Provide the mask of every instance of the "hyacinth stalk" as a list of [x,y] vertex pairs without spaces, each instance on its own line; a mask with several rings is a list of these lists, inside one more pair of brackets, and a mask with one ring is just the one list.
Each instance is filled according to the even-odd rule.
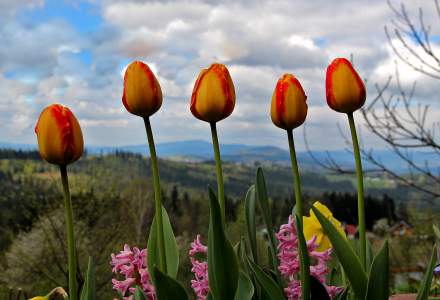
[[215,122],[211,122],[210,124],[211,128],[212,142],[213,143],[214,155],[216,166],[217,183],[218,195],[218,199],[219,203],[223,222],[225,222],[225,201],[224,190],[223,179],[221,159],[220,153],[220,149],[218,139],[216,124]]
[[157,223],[157,235],[159,247],[159,268],[162,272],[166,273],[167,272],[165,244],[164,238],[162,210],[162,206],[160,180],[156,153],[153,135],[151,126],[149,118],[144,117],[144,121],[148,140],[150,155],[151,166],[152,170],[154,190],[155,206],[155,219]]
[[68,265],[69,287],[69,299],[74,300],[78,300],[77,285],[76,277],[77,263],[74,237],[73,220],[73,216],[71,198],[69,188],[67,170],[66,165],[60,165],[61,178],[63,187],[64,195],[64,201],[66,217],[67,240],[68,252]]
[[362,165],[359,146],[353,114],[354,113],[347,113],[352,138],[354,158],[355,158],[357,181],[358,207],[358,223],[359,229],[360,251],[360,255],[361,263],[364,269],[366,269],[366,240],[365,217],[364,189],[363,186],[363,174]]

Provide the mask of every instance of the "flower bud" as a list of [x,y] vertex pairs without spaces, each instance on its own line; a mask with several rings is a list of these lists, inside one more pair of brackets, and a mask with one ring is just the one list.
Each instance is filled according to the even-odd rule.
[[70,110],[70,109],[59,104],[54,104],[45,108],[41,113],[35,128],[35,132],[37,137],[40,155],[45,160],[50,163],[60,165],[67,165],[79,159],[83,153],[83,135],[79,124],[76,118]]
[[364,83],[351,64],[346,58],[337,58],[332,61],[332,63],[328,66],[326,76],[326,93],[328,105],[334,110],[343,113],[351,113],[362,107],[366,99],[366,92]]
[[271,108],[271,119],[274,124],[279,127],[287,130],[291,130],[303,124],[306,118],[308,107],[306,101],[307,97],[300,83],[294,75],[288,74],[284,74],[283,77],[278,80],[272,97]]
[[154,114],[161,107],[163,98],[161,88],[159,83],[155,76],[148,66],[144,63],[139,61],[134,61],[126,69],[124,77],[124,86],[122,100],[125,107],[130,113],[143,117],[148,117]]
[[208,122],[217,122],[229,116],[233,111],[235,104],[235,91],[233,83],[227,68],[221,64],[213,64],[207,69],[203,69],[196,80],[192,95],[190,107],[192,114],[199,119]]

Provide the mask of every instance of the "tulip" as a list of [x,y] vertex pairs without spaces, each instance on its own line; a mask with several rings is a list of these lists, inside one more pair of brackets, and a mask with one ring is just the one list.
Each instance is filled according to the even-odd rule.
[[351,63],[346,58],[337,58],[327,67],[326,82],[326,89],[327,103],[333,110],[347,114],[352,138],[353,152],[355,160],[357,180],[359,236],[360,244],[359,250],[361,263],[365,271],[366,268],[366,258],[367,252],[365,221],[365,206],[364,199],[363,176],[362,165],[359,146],[353,112],[362,107],[366,99],[366,91],[365,86],[360,77],[354,69]]
[[125,108],[131,113],[143,117],[148,117],[154,114],[161,107],[163,98],[161,88],[159,83],[155,76],[148,66],[144,63],[139,61],[134,61],[127,67],[124,78],[124,83],[122,101]]
[[80,126],[77,120],[73,114],[68,108],[58,104],[54,104],[45,108],[41,113],[35,129],[38,141],[40,155],[45,160],[50,163],[59,165],[64,194],[64,202],[66,217],[67,245],[68,253],[69,296],[71,300],[77,300],[77,280],[76,276],[77,262],[75,249],[73,217],[71,198],[69,188],[67,170],[66,166],[80,158],[83,152],[83,138]]
[[282,78],[279,79],[272,97],[271,112],[271,118],[274,124],[282,129],[291,130],[303,124],[306,118],[308,107],[306,101],[307,97],[300,83],[294,75],[288,74],[284,74]]
[[81,129],[79,124],[72,112],[68,108],[58,104],[54,104],[45,108],[40,115],[39,119],[35,128],[35,132],[37,136],[40,155],[45,160],[50,163],[60,165],[67,165],[79,159],[83,153],[83,138]]
[[326,93],[328,105],[335,111],[343,113],[351,113],[362,107],[366,99],[366,92],[364,83],[351,64],[346,58],[335,58],[327,68],[326,79]]
[[192,95],[190,108],[193,115],[199,119],[210,123],[217,122],[229,116],[233,111],[235,104],[235,91],[233,83],[227,68],[221,64],[213,64],[207,69],[203,69],[196,80]]
[[167,268],[166,251],[164,233],[161,192],[159,172],[153,133],[149,117],[159,110],[162,104],[163,98],[161,88],[159,83],[155,76],[150,69],[145,63],[138,61],[134,61],[127,67],[124,78],[122,102],[126,109],[131,113],[143,118],[147,136],[148,142],[153,179],[154,196],[155,204],[155,219],[157,232],[156,234],[159,251],[158,256],[158,267],[162,272],[167,273]]
[[234,108],[236,99],[234,86],[228,70],[225,65],[214,63],[207,69],[203,69],[200,73],[195,83],[191,98],[190,109],[193,115],[199,119],[210,123],[216,169],[217,178],[218,198],[223,222],[225,217],[225,202],[222,170],[219,145],[217,133],[216,122],[228,117],[232,112]]

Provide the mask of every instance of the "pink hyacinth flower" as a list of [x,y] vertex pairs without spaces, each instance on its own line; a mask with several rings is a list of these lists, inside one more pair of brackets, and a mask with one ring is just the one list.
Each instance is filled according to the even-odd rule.
[[[278,249],[278,257],[280,261],[279,268],[281,275],[285,277],[288,282],[287,286],[284,290],[286,296],[288,300],[296,300],[301,298],[301,284],[297,277],[300,270],[300,261],[298,245],[298,237],[293,217],[289,216],[288,223],[280,226],[280,229],[276,236],[279,242]],[[315,236],[307,242],[307,246],[309,255],[316,264],[310,265],[310,274],[322,283],[326,289],[330,297],[332,298],[342,291],[343,287],[330,286],[326,285],[326,276],[329,271],[326,263],[331,259],[331,249],[321,252],[315,251],[319,245],[316,242],[316,238]]]
[[111,260],[112,272],[123,278],[124,280],[112,279],[113,289],[121,292],[124,300],[131,300],[137,286],[141,287],[149,300],[154,300],[156,299],[154,287],[153,287],[147,265],[147,249],[140,249],[136,247],[130,248],[130,246],[126,244],[123,250],[118,254],[111,254]]
[[207,296],[209,291],[208,270],[208,265],[206,261],[200,261],[194,257],[198,254],[207,255],[207,246],[203,245],[200,240],[200,235],[197,235],[196,239],[191,243],[191,247],[189,251],[189,254],[192,265],[191,271],[194,275],[195,279],[191,280],[191,285],[197,297],[197,300],[205,300]]

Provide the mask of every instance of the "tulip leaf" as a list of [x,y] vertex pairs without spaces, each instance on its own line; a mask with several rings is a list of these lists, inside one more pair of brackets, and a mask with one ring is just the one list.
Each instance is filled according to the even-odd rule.
[[368,279],[366,274],[362,267],[359,259],[345,237],[339,233],[335,227],[319,210],[312,206],[312,209],[323,228],[326,234],[330,240],[333,248],[349,280],[358,299],[364,299],[366,294],[367,284]]
[[162,273],[156,266],[154,270],[155,286],[157,299],[160,300],[176,299],[181,300],[188,300],[188,296],[185,290],[181,284],[177,281],[171,277],[163,273]]
[[251,270],[262,289],[262,291],[268,299],[273,300],[277,300],[286,299],[281,288],[278,285],[271,277],[271,276],[267,274],[257,265],[249,259],[248,258],[248,263],[250,267]]
[[82,289],[81,294],[80,300],[95,300],[96,298],[96,288],[95,269],[95,265],[92,257],[89,257],[88,266],[87,272],[84,284]]
[[389,254],[388,241],[385,241],[383,246],[374,258],[372,263],[368,281],[366,300],[385,300],[389,298]]
[[436,255],[437,253],[436,248],[434,245],[430,261],[428,266],[423,280],[418,294],[417,296],[417,300],[424,300],[428,299],[431,284],[436,261]]
[[269,203],[265,181],[262,169],[258,168],[257,172],[256,181],[256,192],[257,198],[263,217],[266,226],[269,239],[270,252],[271,256],[271,261],[270,263],[276,271],[278,283],[281,284],[282,280],[278,268],[279,264],[277,254],[277,244],[274,232],[271,216],[271,209]]
[[320,300],[331,300],[331,299],[326,289],[321,283],[321,282],[314,277],[309,275],[310,279],[310,297],[306,298],[307,297],[303,297],[300,299]]
[[250,279],[247,274],[241,271],[240,270],[239,275],[238,288],[235,296],[235,300],[251,300],[254,294],[254,287],[251,280]]
[[440,229],[435,225],[431,226],[433,227],[433,229],[435,236],[438,241],[440,241]]
[[[165,246],[166,255],[167,271],[167,275],[176,278],[178,270],[179,264],[179,251],[175,237],[172,228],[169,217],[164,207],[162,205],[162,212],[163,226]],[[150,229],[150,232],[148,242],[148,266],[149,270],[153,270],[155,266],[159,266],[159,257],[160,253],[157,235],[156,215],[153,219]]]
[[258,264],[257,241],[256,236],[256,232],[255,209],[256,199],[255,192],[255,187],[253,184],[249,189],[246,195],[245,202],[245,211],[247,230],[248,237],[252,254],[253,260]]
[[310,299],[310,263],[306,241],[303,232],[303,227],[300,221],[300,217],[297,215],[295,218],[297,232],[299,244],[300,263],[301,273],[301,282],[303,299]]
[[238,261],[235,252],[224,231],[220,208],[219,204],[215,195],[211,188],[209,188],[210,208],[210,220],[208,236],[208,267],[209,287],[214,300],[233,299],[237,289],[239,276]]

